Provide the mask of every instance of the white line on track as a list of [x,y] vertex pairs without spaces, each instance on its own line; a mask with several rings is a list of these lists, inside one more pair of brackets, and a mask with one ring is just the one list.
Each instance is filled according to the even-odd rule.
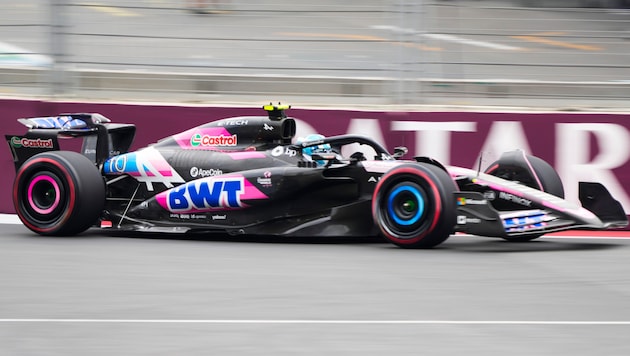
[[505,45],[497,43],[484,41],[474,40],[447,34],[428,33],[422,35],[424,36],[433,39],[446,41],[469,45],[488,48],[501,50],[505,50],[514,51],[522,49],[514,46]]
[[522,50],[522,48],[493,42],[474,40],[449,34],[429,33],[424,33],[413,29],[403,28],[397,26],[383,25],[370,26],[374,29],[390,31],[394,33],[421,36],[432,39],[469,45],[494,49],[513,51]]
[[10,214],[0,214],[0,224],[21,224],[21,222],[17,216],[18,215]]
[[283,319],[232,319],[234,320],[226,319],[38,319],[0,319],[0,323],[129,323],[184,324],[347,324],[370,325],[407,325],[411,324],[422,325],[540,325],[542,326],[547,325],[551,326],[556,325],[568,326],[573,325],[598,326],[630,326],[630,321],[596,321],[578,320],[574,321],[568,320],[549,321],[541,320],[320,320],[298,319],[293,320]]

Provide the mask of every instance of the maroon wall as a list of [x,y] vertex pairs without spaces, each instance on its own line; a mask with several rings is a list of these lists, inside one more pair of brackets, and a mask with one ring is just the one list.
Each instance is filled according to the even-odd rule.
[[[298,124],[298,136],[315,131],[327,135],[347,133],[357,133],[373,136],[391,150],[396,146],[403,145],[409,147],[409,155],[428,155],[449,164],[475,168],[483,151],[482,165],[487,164],[505,150],[519,148],[545,159],[556,167],[562,177],[570,199],[576,199],[578,180],[599,181],[605,184],[630,214],[630,114],[573,113],[453,112],[398,112],[290,109],[289,115],[302,120]],[[137,126],[137,136],[132,149],[143,147],[161,138],[203,123],[225,117],[245,115],[265,115],[258,105],[246,108],[170,106],[91,103],[70,103],[17,100],[0,100],[0,112],[3,123],[3,134],[23,134],[26,129],[15,120],[22,117],[48,116],[71,112],[99,112],[115,122],[132,123]],[[4,173],[0,179],[0,212],[12,214],[11,189],[15,173],[9,147],[0,148],[0,167]]]

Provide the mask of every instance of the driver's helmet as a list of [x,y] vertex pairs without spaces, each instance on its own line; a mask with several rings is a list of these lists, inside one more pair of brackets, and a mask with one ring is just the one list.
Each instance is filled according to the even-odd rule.
[[[321,144],[319,145],[306,147],[302,149],[302,153],[305,158],[309,160],[313,160],[311,159],[312,154],[323,153],[331,153],[332,151],[330,144]],[[318,134],[311,134],[305,137],[299,137],[296,141],[297,144],[301,144],[305,142],[314,141],[325,139],[325,136]],[[314,162],[316,162],[318,166],[323,166],[326,162],[322,160],[318,160]]]

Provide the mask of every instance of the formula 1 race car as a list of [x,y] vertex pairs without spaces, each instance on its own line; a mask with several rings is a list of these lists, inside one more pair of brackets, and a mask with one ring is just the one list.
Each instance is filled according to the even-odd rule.
[[[312,136],[296,140],[296,121],[284,113],[288,106],[266,104],[267,115],[234,117],[214,121],[165,138],[140,150],[129,152],[135,132],[135,125],[114,123],[100,114],[64,114],[59,116],[18,119],[29,128],[25,135],[7,135],[6,139],[12,151],[16,169],[13,200],[17,214],[26,227],[40,235],[74,235],[94,226],[128,231],[217,233],[229,236],[251,235],[274,236],[381,236],[399,246],[409,248],[429,248],[440,244],[455,232],[502,238],[511,241],[529,241],[549,232],[573,229],[606,229],[626,226],[628,222],[622,207],[600,183],[579,183],[579,196],[582,206],[565,200],[562,182],[553,168],[542,160],[519,151],[506,152],[484,172],[456,167],[446,167],[436,160],[426,157],[402,160],[407,148],[397,147],[392,154],[372,139],[360,135]],[[58,140],[62,138],[83,138],[81,153],[60,150]]]

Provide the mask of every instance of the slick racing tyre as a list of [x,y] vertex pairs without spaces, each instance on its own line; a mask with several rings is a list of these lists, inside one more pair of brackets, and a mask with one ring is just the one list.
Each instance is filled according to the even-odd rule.
[[372,212],[374,220],[384,237],[389,241],[401,247],[408,248],[430,248],[438,245],[447,239],[452,232],[456,223],[456,211],[454,195],[456,187],[449,174],[440,168],[430,164],[418,163],[398,166],[392,169],[383,176],[378,183],[373,195]]
[[41,235],[74,235],[84,231],[94,224],[99,217],[103,209],[105,201],[105,186],[103,178],[93,162],[79,153],[67,151],[53,151],[39,154],[32,157],[23,164],[17,171],[13,189],[13,201],[17,215],[27,228]]
[[[537,157],[525,154],[521,151],[506,152],[499,160],[489,165],[485,173],[505,179],[513,181],[517,181],[532,188],[537,189],[564,199],[564,191],[563,184],[559,176],[553,167],[545,161]],[[519,242],[530,241],[544,235],[539,233],[534,233],[504,238],[508,241]]]
[[564,190],[562,182],[559,176],[553,167],[545,161],[537,157],[525,154],[521,151],[513,151],[504,153],[500,159],[490,164],[484,173],[508,180],[517,181],[528,186],[562,198],[564,198]]

